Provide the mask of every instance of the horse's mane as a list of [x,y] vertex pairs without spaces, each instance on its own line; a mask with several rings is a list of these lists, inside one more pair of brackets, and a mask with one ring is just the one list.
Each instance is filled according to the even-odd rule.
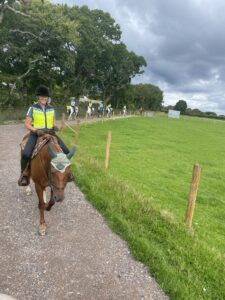
[[[54,150],[56,150],[58,152],[62,152],[62,150],[58,143],[57,138],[49,134],[46,134],[41,137],[38,138],[37,142],[32,154],[32,159],[40,152],[42,148],[45,148],[44,146],[47,145],[49,146],[50,143],[56,147],[53,146]],[[47,149],[47,146],[46,148]]]

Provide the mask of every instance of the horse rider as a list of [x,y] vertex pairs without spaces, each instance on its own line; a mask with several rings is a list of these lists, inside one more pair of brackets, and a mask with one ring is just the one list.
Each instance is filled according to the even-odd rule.
[[72,97],[71,102],[70,104],[73,110],[74,115],[75,113],[75,107],[76,105],[75,98],[73,98]]
[[70,106],[67,107],[67,112],[68,110],[69,114],[68,120],[71,120],[73,115],[74,115],[74,118],[76,118],[76,106],[75,97],[74,97],[72,98],[71,99]]
[[[29,180],[30,175],[28,169],[30,159],[32,155],[33,150],[36,144],[38,137],[43,135],[50,130],[50,133],[56,137],[59,144],[62,150],[66,154],[70,153],[67,147],[63,142],[55,133],[58,129],[55,123],[55,112],[53,107],[48,103],[49,95],[49,88],[41,84],[36,90],[37,103],[30,106],[27,112],[25,122],[25,126],[30,132],[29,137],[21,156],[21,174],[17,184],[20,186],[24,186],[29,185]],[[67,181],[73,181],[73,175],[71,172]]]
[[111,116],[112,112],[112,108],[111,104],[108,104],[106,108],[107,116],[109,119]]
[[88,117],[91,117],[92,113],[92,104],[91,101],[88,105],[86,113]]
[[104,108],[103,103],[99,103],[98,108],[98,117],[102,116]]

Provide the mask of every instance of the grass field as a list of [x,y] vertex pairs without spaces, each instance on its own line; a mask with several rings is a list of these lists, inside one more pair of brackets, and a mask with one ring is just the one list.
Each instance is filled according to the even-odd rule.
[[[179,120],[168,119],[162,115],[151,118],[133,118],[102,122],[81,126],[80,133],[79,148],[74,160],[74,169],[77,183],[93,204],[105,217],[110,226],[127,241],[134,256],[149,267],[149,271],[156,279],[166,293],[173,299],[225,299],[225,140],[225,123],[221,121],[184,117]],[[200,163],[203,168],[198,193],[192,230],[187,230],[183,223],[185,214],[194,163]],[[104,171],[105,145],[108,130],[112,130],[112,140],[109,169]],[[68,137],[73,137],[72,133],[66,131]]]

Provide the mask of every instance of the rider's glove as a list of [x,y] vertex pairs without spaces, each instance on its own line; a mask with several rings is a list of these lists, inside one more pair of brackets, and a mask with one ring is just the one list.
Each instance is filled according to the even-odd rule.
[[54,129],[50,129],[49,131],[48,129],[48,134],[53,135],[55,135],[55,133]]
[[41,136],[45,134],[47,132],[43,131],[45,130],[39,129],[35,131],[36,135]]

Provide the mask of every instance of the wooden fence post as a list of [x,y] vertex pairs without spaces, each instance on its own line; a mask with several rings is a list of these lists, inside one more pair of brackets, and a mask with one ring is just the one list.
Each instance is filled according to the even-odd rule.
[[186,213],[185,222],[188,227],[191,228],[192,224],[192,221],[194,213],[195,205],[197,194],[198,187],[200,179],[200,176],[202,168],[199,164],[195,164],[193,168],[192,178],[192,182],[190,188],[189,196],[188,199],[188,203]]
[[110,130],[108,133],[106,148],[105,164],[105,168],[107,169],[109,164],[110,151],[110,147],[112,138],[112,134]]
[[75,144],[76,145],[78,145],[79,135],[80,121],[81,120],[77,120],[76,131]]

